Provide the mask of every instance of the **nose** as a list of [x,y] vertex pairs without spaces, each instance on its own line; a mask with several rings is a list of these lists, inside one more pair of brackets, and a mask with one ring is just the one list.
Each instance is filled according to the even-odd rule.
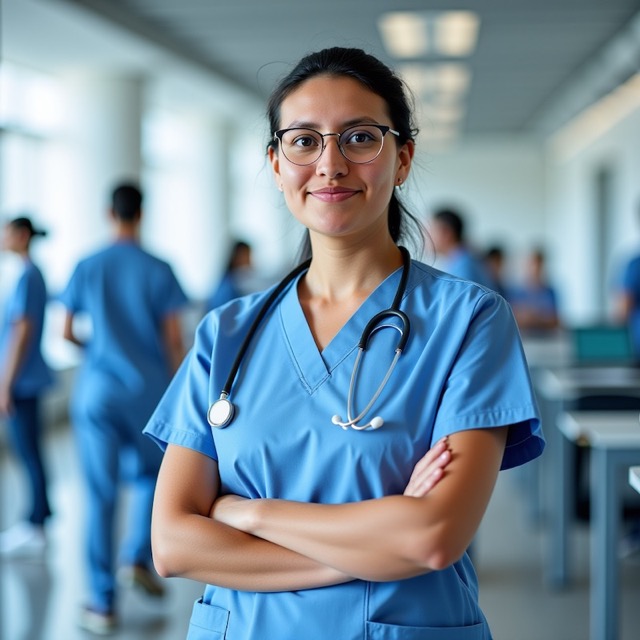
[[316,165],[316,173],[319,175],[325,175],[330,177],[334,177],[346,174],[348,171],[348,162],[340,150],[338,142],[339,139],[337,134],[327,134],[324,139],[324,149]]

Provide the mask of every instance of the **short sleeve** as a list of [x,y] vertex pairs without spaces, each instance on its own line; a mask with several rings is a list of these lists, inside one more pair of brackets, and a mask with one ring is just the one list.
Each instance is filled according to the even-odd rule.
[[506,469],[525,463],[541,454],[544,446],[539,416],[526,360],[515,321],[509,306],[499,295],[489,292],[479,298],[471,317],[466,334],[451,368],[442,396],[434,427],[434,441],[443,436],[458,431],[477,428],[487,428],[511,425],[501,469]]
[[164,450],[168,444],[174,444],[195,450],[214,459],[218,459],[210,427],[206,419],[209,401],[210,374],[212,346],[210,336],[211,317],[206,317],[199,325],[193,346],[166,391],[143,432],[148,435]]
[[184,307],[188,303],[188,299],[169,264],[164,263],[157,282],[159,295],[155,297],[159,301],[160,307],[160,315],[168,315],[174,313]]

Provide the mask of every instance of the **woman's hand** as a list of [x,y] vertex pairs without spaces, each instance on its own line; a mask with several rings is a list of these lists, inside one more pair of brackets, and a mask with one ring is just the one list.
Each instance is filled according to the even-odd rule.
[[448,442],[448,438],[445,436],[434,445],[416,464],[403,495],[411,497],[424,497],[440,480],[444,476],[445,468],[451,460],[451,453]]

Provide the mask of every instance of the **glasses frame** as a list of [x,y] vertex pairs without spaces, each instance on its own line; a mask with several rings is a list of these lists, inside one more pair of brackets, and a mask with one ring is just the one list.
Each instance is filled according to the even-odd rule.
[[[310,127],[292,127],[278,130],[274,132],[273,139],[278,141],[283,155],[289,162],[297,166],[309,166],[320,160],[327,146],[325,138],[329,136],[336,136],[336,141],[341,155],[349,162],[356,164],[368,164],[374,161],[381,153],[384,146],[385,134],[390,133],[399,138],[400,133],[389,126],[375,123],[364,122],[359,124],[349,126],[340,133],[332,132],[324,134]],[[372,159],[362,162],[355,161],[347,157],[343,149],[341,138],[347,132],[360,126],[367,126],[376,128],[380,130],[382,137],[382,142],[378,152]],[[322,147],[318,157],[311,161],[306,163],[296,162],[290,159],[286,154],[283,147],[282,136],[288,132],[297,130],[314,132],[322,139]]]

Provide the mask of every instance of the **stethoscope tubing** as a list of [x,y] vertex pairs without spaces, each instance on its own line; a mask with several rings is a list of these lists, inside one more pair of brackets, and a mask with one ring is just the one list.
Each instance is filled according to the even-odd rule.
[[[387,382],[408,340],[410,331],[410,322],[408,316],[398,308],[406,290],[411,260],[407,248],[399,247],[403,260],[403,269],[398,287],[391,307],[376,314],[366,325],[358,344],[358,353],[351,378],[347,403],[347,422],[343,423],[335,415],[332,421],[345,429],[351,427],[357,430],[372,429],[371,425],[359,426],[355,424],[367,413],[379,396]],[[362,355],[367,348],[371,335],[383,326],[396,329],[400,334],[393,360],[381,384],[365,408],[356,418],[352,419],[353,396],[355,391],[355,380]],[[228,399],[239,369],[249,347],[263,319],[287,286],[300,274],[310,267],[311,258],[301,264],[288,274],[276,287],[262,306],[250,327],[239,349],[220,394],[219,399],[211,405],[207,414],[207,420],[212,427],[222,428],[227,426],[233,419],[235,412],[234,404]],[[402,328],[394,324],[380,325],[381,321],[389,317],[396,317],[402,322]],[[383,420],[376,418],[381,425]]]

